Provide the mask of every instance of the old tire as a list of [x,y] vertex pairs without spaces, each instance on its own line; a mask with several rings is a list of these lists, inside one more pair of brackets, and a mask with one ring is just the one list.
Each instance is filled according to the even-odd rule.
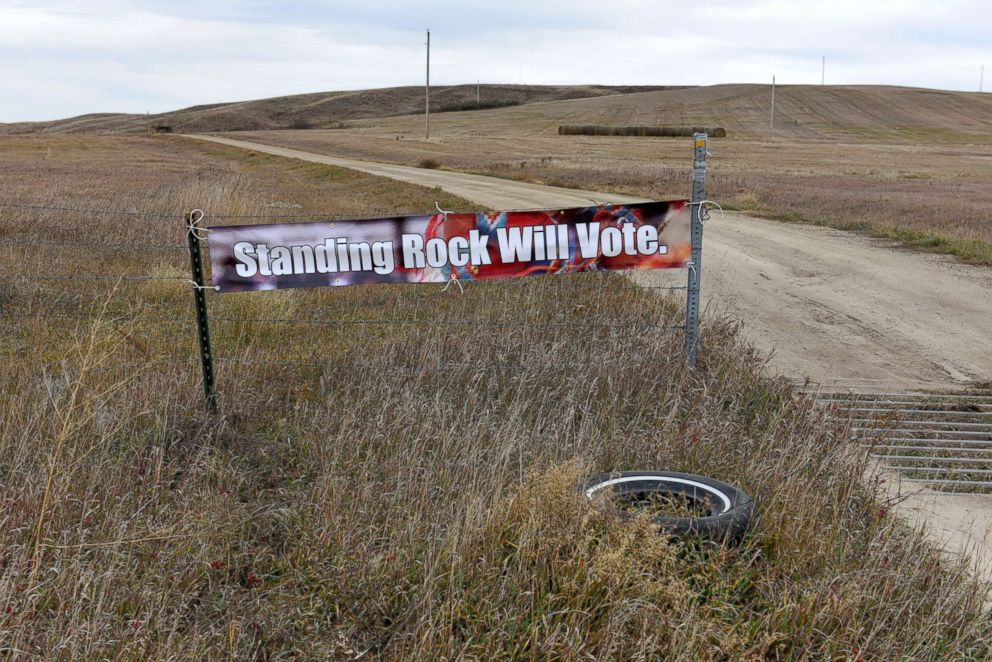
[[605,491],[613,502],[647,497],[653,495],[669,495],[687,500],[697,507],[703,508],[707,515],[698,517],[660,516],[653,519],[661,529],[679,538],[698,539],[735,544],[741,541],[753,522],[755,514],[754,502],[747,494],[728,484],[702,476],[681,473],[654,471],[629,471],[601,474],[590,477],[581,488],[590,500]]

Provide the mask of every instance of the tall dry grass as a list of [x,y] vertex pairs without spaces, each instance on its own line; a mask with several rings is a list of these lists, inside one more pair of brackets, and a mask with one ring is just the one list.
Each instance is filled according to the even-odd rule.
[[[714,318],[704,328],[698,371],[682,362],[677,303],[614,276],[588,275],[469,286],[464,293],[432,286],[372,286],[212,297],[222,415],[204,415],[187,287],[165,281],[64,283],[5,280],[3,313],[72,313],[80,320],[6,319],[0,412],[0,650],[14,659],[858,659],[986,659],[990,632],[982,611],[983,594],[963,565],[940,557],[921,534],[896,521],[863,478],[865,458],[847,443],[847,435],[790,385],[761,377],[761,361],[731,326]],[[581,500],[574,485],[586,472],[655,468],[702,473],[734,483],[757,498],[763,517],[740,549],[666,543],[646,521],[623,522]],[[266,212],[266,185],[296,192],[309,207],[322,192],[342,205],[381,184],[373,179],[324,168],[279,175],[279,162],[252,163],[219,151],[195,182],[150,163],[163,200],[209,199],[208,214]],[[47,260],[26,261],[40,246],[6,245],[4,265],[36,274],[109,271],[182,273],[185,253],[143,262],[127,253],[92,264],[91,254],[59,249]],[[117,224],[110,216],[80,229],[74,216],[38,210],[31,217],[3,214],[4,237],[23,230],[90,238]],[[147,241],[183,242],[170,218],[139,226]],[[399,202],[428,210],[434,192],[393,184]],[[189,320],[171,325],[149,320],[174,314]],[[119,209],[109,186],[102,204]]]

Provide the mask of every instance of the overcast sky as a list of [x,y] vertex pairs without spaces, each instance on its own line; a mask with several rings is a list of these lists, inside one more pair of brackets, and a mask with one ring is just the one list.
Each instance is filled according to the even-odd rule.
[[707,84],[769,81],[774,73],[780,83],[819,84],[822,54],[826,56],[828,84],[894,84],[977,91],[982,63],[988,67],[985,89],[992,88],[992,3],[988,0],[834,0],[825,3],[796,0],[706,0],[649,2],[634,0],[421,0],[409,3],[381,0],[354,2],[280,2],[264,0],[50,1],[0,0],[0,122],[52,119],[91,112],[158,112],[199,104],[321,91],[424,83],[424,28],[432,30],[432,82],[447,84],[481,81],[511,83]]

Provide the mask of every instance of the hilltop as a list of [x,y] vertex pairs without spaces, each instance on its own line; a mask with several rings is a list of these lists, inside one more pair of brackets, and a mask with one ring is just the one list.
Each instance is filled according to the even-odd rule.
[[[440,86],[432,90],[432,113],[444,113],[443,124],[451,131],[481,135],[523,131],[533,134],[555,134],[560,124],[597,124],[611,126],[719,126],[725,128],[731,138],[760,139],[767,137],[771,92],[768,85],[729,84],[703,87],[669,87],[586,85],[482,85],[478,105],[475,85]],[[992,94],[887,86],[831,86],[781,85],[776,90],[776,136],[802,140],[968,142],[992,142]],[[336,91],[198,106],[155,115],[100,113],[47,122],[0,125],[0,133],[143,133],[148,126],[167,125],[179,133],[305,129],[380,128],[405,134],[418,131],[423,111],[423,86],[412,86],[353,91]]]
[[[776,88],[775,137],[802,140],[926,142],[992,142],[992,94],[887,86],[825,86],[783,85]],[[560,124],[590,124],[612,126],[718,126],[726,129],[730,138],[765,140],[768,134],[771,89],[768,85],[732,84],[716,86],[662,89],[619,95],[556,100],[546,103],[446,115],[437,125],[446,129],[448,137],[462,133],[477,135],[555,135]],[[367,127],[408,134],[418,129],[415,118],[393,118],[355,122],[356,128]]]
[[[176,133],[280,129],[337,128],[352,120],[423,113],[424,89],[421,85],[351,91],[336,91],[277,97],[257,100],[201,105],[159,114],[94,113],[61,120],[0,125],[0,133],[140,133],[159,125],[171,126]],[[432,113],[521,105],[539,102],[610,96],[664,89],[660,86],[550,85],[480,85],[477,104],[477,85],[436,86],[431,93]]]

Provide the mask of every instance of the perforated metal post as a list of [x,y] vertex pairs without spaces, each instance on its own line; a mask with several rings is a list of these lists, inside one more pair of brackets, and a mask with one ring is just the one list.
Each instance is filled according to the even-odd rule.
[[202,228],[198,225],[203,218],[203,213],[197,209],[187,215],[186,226],[191,266],[198,339],[199,343],[202,369],[203,385],[207,409],[211,413],[217,413],[217,400],[213,366],[212,349],[210,341],[201,250],[201,240],[199,232]]
[[701,274],[701,257],[703,233],[703,211],[702,204],[705,199],[705,187],[707,148],[707,133],[698,133],[693,136],[694,146],[694,154],[690,208],[691,230],[691,260],[688,264],[687,296],[685,326],[685,353],[688,361],[691,365],[696,366],[699,333],[700,292]]

